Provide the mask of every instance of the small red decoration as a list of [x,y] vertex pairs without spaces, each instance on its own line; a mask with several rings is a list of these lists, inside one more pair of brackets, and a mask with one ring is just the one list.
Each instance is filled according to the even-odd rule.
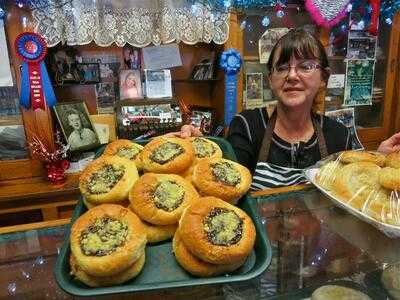
[[57,132],[56,137],[56,144],[58,148],[55,152],[49,152],[47,148],[40,139],[34,136],[29,144],[30,147],[34,156],[44,163],[47,173],[47,177],[49,181],[55,184],[61,183],[66,179],[65,175],[65,171],[69,168],[70,164],[68,160],[66,160],[66,154],[69,148],[68,146],[63,145],[61,141],[59,132]]
[[372,9],[371,16],[371,21],[368,30],[371,35],[375,35],[376,36],[378,32],[378,28],[380,9],[380,0],[371,0],[369,1]]

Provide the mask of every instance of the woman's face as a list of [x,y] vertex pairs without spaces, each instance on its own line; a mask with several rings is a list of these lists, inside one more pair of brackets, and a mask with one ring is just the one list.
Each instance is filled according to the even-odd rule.
[[79,116],[80,115],[75,114],[71,114],[68,116],[68,120],[71,127],[73,127],[74,130],[78,130],[81,129],[81,122]]
[[128,88],[132,88],[136,86],[136,82],[135,77],[133,74],[130,74],[126,79],[126,84]]
[[[296,108],[296,107],[307,106],[311,107],[314,100],[320,88],[325,87],[326,83],[322,78],[321,70],[317,68],[306,74],[303,72],[299,72],[300,68],[294,68],[300,64],[305,64],[318,65],[318,61],[310,59],[296,59],[293,55],[288,63],[286,64],[290,66],[290,69],[286,76],[279,75],[278,72],[272,72],[269,78],[271,88],[273,92],[278,98],[281,104],[287,107]],[[274,68],[278,67],[275,63],[279,58],[278,54],[274,62]]]

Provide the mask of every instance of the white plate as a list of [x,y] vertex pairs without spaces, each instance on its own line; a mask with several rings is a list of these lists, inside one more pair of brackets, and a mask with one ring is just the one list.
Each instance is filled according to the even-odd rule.
[[381,231],[389,237],[392,238],[396,237],[400,237],[400,226],[392,225],[380,222],[364,213],[345,203],[341,201],[332,194],[327,190],[322,187],[316,182],[315,178],[319,170],[319,169],[314,166],[304,171],[305,177],[336,205],[344,209],[348,212],[360,219],[372,225]]

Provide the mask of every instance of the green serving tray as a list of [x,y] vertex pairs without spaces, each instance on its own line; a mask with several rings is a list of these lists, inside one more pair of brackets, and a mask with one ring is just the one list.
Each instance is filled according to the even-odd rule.
[[[215,277],[203,278],[194,277],[188,273],[178,265],[172,252],[171,240],[155,244],[148,244],[146,247],[146,262],[140,274],[135,278],[121,285],[109,287],[93,288],[87,286],[73,278],[70,274],[69,257],[70,259],[70,246],[69,235],[70,227],[66,230],[66,234],[64,242],[56,262],[54,271],[56,280],[61,288],[68,293],[79,296],[96,296],[123,293],[128,293],[161,289],[228,283],[243,281],[251,279],[261,274],[270,265],[272,254],[271,246],[264,228],[260,222],[256,212],[256,202],[247,197],[243,197],[240,202],[240,206],[252,219],[255,225],[257,234],[254,248],[243,266],[239,269],[232,273]],[[236,160],[233,150],[228,142],[220,138],[209,138],[219,145],[227,159]],[[80,199],[75,209],[72,218],[71,225],[81,215],[86,211],[86,208]],[[146,144],[144,140],[141,144]]]

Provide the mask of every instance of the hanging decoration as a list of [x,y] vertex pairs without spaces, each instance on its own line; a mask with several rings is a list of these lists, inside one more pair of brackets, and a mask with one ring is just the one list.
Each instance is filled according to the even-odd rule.
[[65,172],[70,166],[70,161],[66,160],[67,152],[70,146],[62,144],[60,134],[58,131],[56,134],[56,141],[55,141],[57,149],[51,153],[41,140],[36,136],[34,136],[29,144],[29,146],[32,151],[33,156],[43,163],[47,173],[47,177],[50,182],[54,184],[58,184],[63,182],[66,179]]
[[314,20],[317,24],[326,28],[330,28],[338,23],[342,19],[346,16],[346,10],[348,3],[349,5],[350,0],[306,0],[305,7],[308,11]]
[[370,20],[370,24],[368,30],[369,33],[376,36],[378,32],[378,28],[380,9],[380,0],[370,0],[370,6],[371,10],[370,13],[371,15]]
[[393,18],[397,11],[400,10],[400,0],[384,0],[382,2],[381,0],[381,5],[380,12],[382,21],[383,19],[387,24],[391,25],[392,23]]
[[21,73],[21,86],[20,103],[25,109],[30,109],[32,105],[32,110],[41,109],[45,110],[45,100],[47,100],[47,106],[52,107],[56,104],[56,100],[46,67],[43,61],[47,51],[47,45],[43,38],[38,34],[31,32],[25,32],[18,36],[15,41],[15,47],[17,55],[24,60]]
[[229,126],[231,121],[237,112],[237,75],[241,67],[242,61],[240,54],[236,49],[232,48],[222,53],[220,62],[220,66],[223,70],[225,74],[225,87],[224,118],[224,122],[225,126]]

